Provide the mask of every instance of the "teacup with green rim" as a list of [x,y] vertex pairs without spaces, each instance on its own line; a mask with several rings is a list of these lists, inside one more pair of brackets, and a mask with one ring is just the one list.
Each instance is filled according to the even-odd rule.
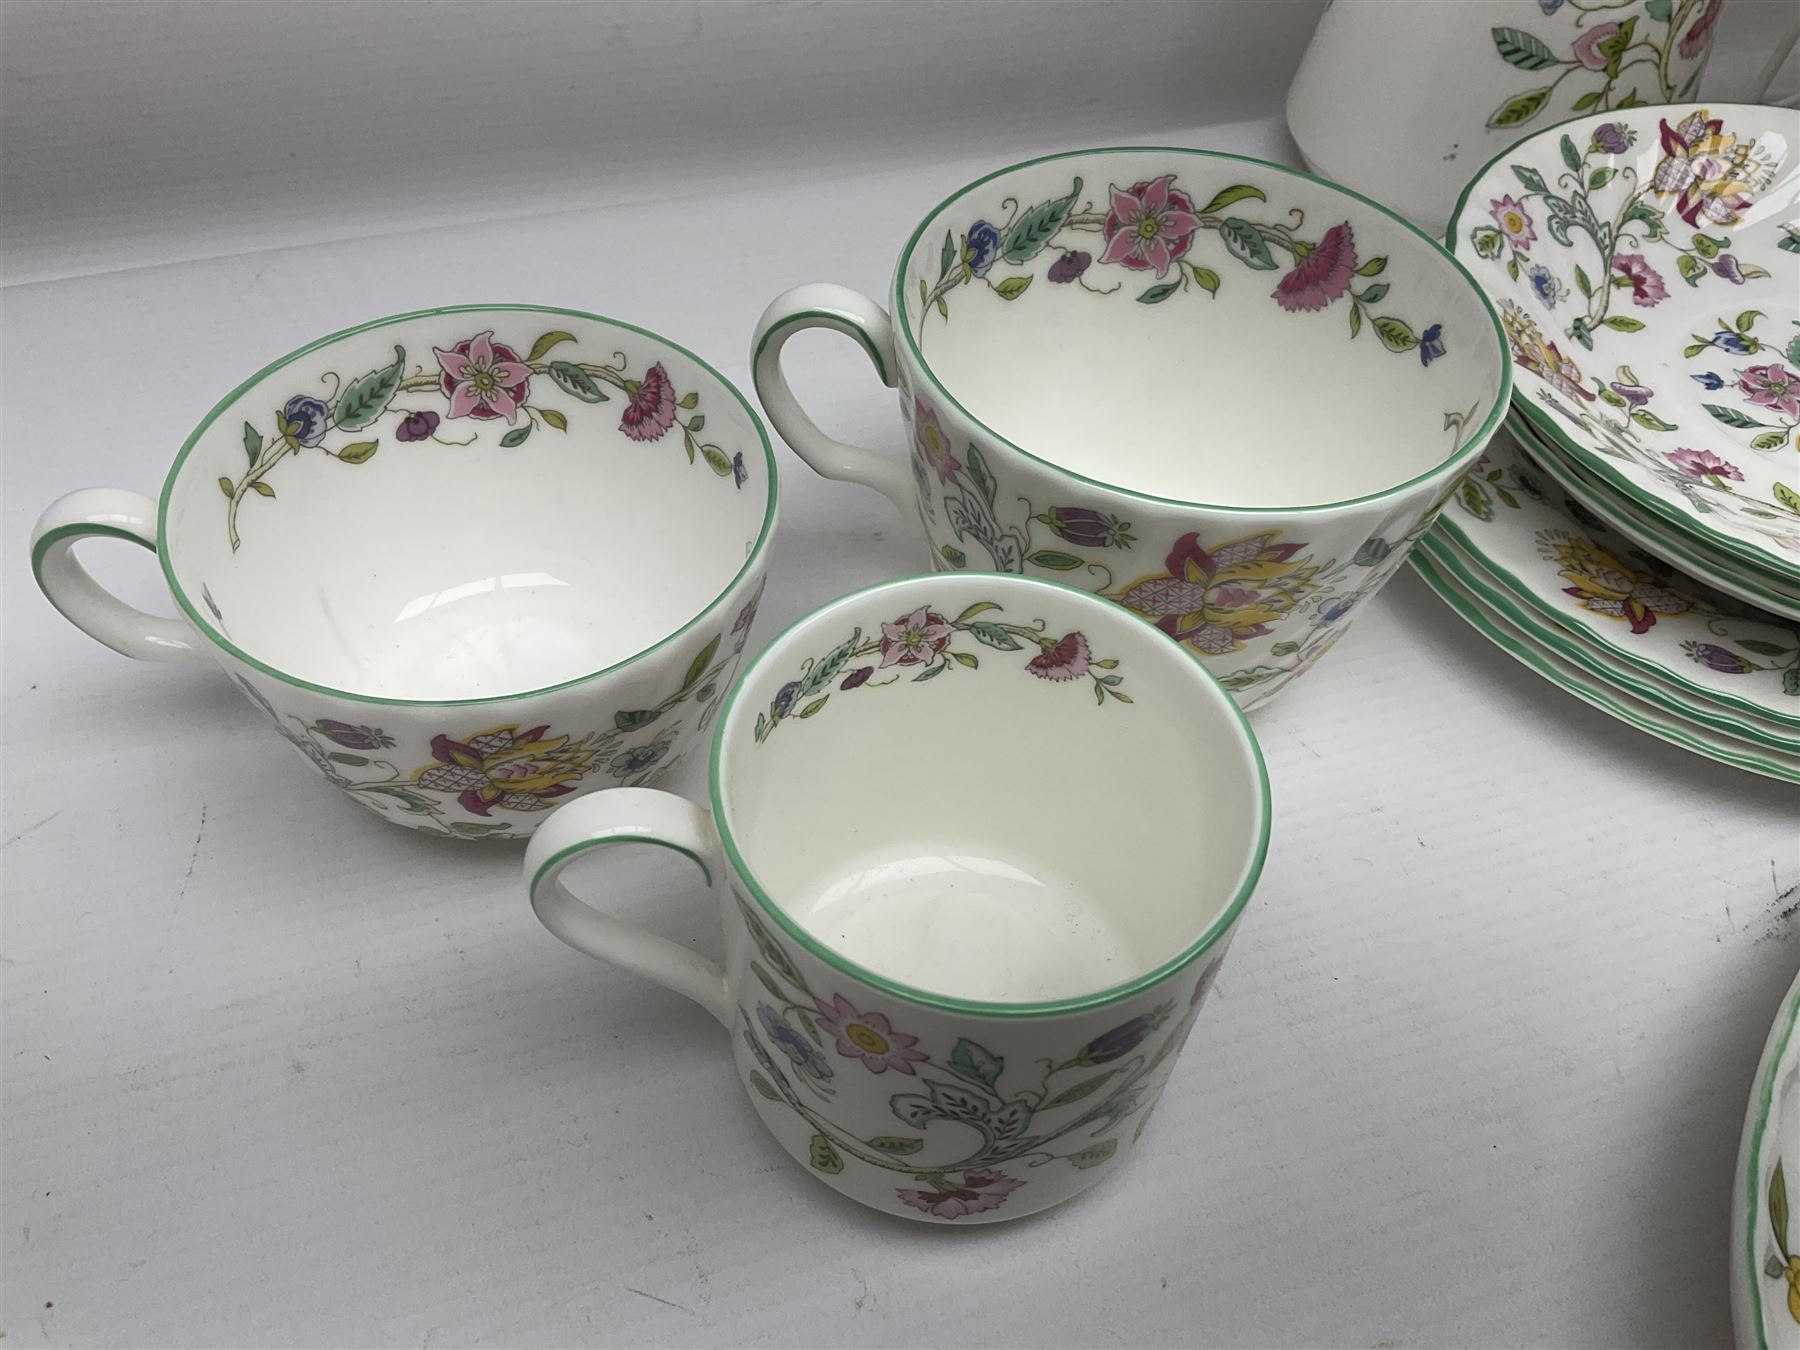
[[[1276,164],[1189,148],[1122,148],[1063,153],[1006,168],[961,188],[927,214],[901,251],[887,308],[841,286],[805,285],[776,298],[760,320],[752,345],[757,392],[775,428],[818,473],[872,485],[921,522],[937,569],[980,569],[1060,578],[1106,596],[1151,620],[1204,661],[1248,708],[1266,699],[1321,657],[1396,568],[1488,440],[1507,404],[1511,364],[1497,315],[1459,262],[1403,218],[1351,191]],[[843,332],[863,344],[884,383],[897,387],[911,447],[910,465],[825,437],[793,398],[779,356],[790,336],[812,326]]]
[[[752,660],[729,694],[712,744],[710,813],[684,798],[646,789],[597,794],[555,811],[526,850],[525,879],[538,917],[565,943],[694,998],[724,1026],[751,1104],[785,1150],[834,1189],[892,1215],[965,1224],[1017,1217],[1057,1204],[1113,1172],[1133,1150],[1212,983],[1259,874],[1269,838],[1269,791],[1259,750],[1242,713],[1212,675],[1143,622],[1081,590],[1035,579],[969,573],[908,578],[847,596],[802,619]],[[571,890],[564,872],[591,851],[618,842],[652,842],[690,857],[724,912],[723,965],[612,917]]]
[[[33,570],[45,595],[76,626],[128,657],[220,665],[296,749],[350,798],[400,824],[461,838],[526,836],[556,802],[596,788],[657,781],[708,728],[742,652],[763,584],[777,501],[775,462],[760,420],[739,391],[694,354],[643,329],[592,314],[536,306],[492,305],[431,310],[385,318],[327,337],[271,364],[217,403],[180,450],[157,503],[134,492],[94,488],[65,495],[43,514],[32,537]],[[124,538],[156,551],[180,618],[147,615],[101,589],[71,553],[77,540]]]

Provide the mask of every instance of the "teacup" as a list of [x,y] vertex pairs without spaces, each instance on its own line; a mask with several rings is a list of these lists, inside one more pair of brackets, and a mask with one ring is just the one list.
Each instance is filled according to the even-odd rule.
[[[563,942],[692,997],[724,1025],[752,1106],[783,1148],[834,1189],[886,1212],[923,1220],[984,1222],[1021,1216],[1061,1202],[1109,1174],[1132,1152],[1214,978],[1262,866],[1270,826],[1267,779],[1251,729],[1216,679],[1144,623],[1083,591],[1036,579],[971,574],[912,577],[849,595],[800,620],[753,660],[729,693],[713,744],[710,813],[680,797],[647,789],[605,793],[557,810],[527,848],[524,875],[538,916]],[[724,965],[607,915],[572,894],[561,874],[588,850],[623,841],[660,844],[693,860],[724,911]]]
[[[1064,153],[1007,168],[962,188],[926,216],[900,254],[888,310],[841,286],[804,285],[774,300],[758,324],[753,349],[756,390],[775,428],[815,471],[877,487],[923,526],[936,566],[1062,577],[1125,605],[1189,647],[1250,708],[1308,669],[1344,631],[1351,616],[1392,574],[1488,441],[1509,399],[1510,361],[1497,315],[1460,263],[1413,226],[1367,198],[1285,167],[1196,149],[1138,148]],[[856,337],[899,398],[911,445],[910,466],[825,437],[796,403],[779,365],[784,342],[810,326]]]
[[[350,798],[398,823],[456,837],[524,837],[556,802],[595,788],[657,781],[708,728],[742,652],[760,595],[778,499],[774,459],[762,423],[741,394],[704,361],[653,333],[600,316],[533,305],[445,308],[384,318],[321,340],[270,365],[223,398],[186,441],[168,474],[159,503],[132,492],[93,488],[60,498],[39,519],[32,542],[33,569],[43,593],[76,626],[128,657],[220,665],[302,754]],[[123,538],[155,550],[181,618],[147,615],[101,589],[70,552],[78,539]]]

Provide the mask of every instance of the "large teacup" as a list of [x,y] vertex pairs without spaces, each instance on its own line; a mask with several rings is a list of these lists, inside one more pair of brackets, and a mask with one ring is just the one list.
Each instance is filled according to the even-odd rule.
[[[1511,368],[1498,317],[1466,271],[1436,242],[1381,205],[1304,173],[1254,160],[1190,149],[1134,148],[1061,154],[1004,169],[959,190],[925,217],[900,254],[888,310],[841,286],[805,285],[776,299],[760,320],[753,347],[756,390],[774,426],[818,473],[875,486],[924,527],[936,567],[1046,575],[1081,584],[1148,618],[1202,659],[1249,708],[1311,666],[1396,568],[1485,445],[1507,405]],[[859,340],[885,383],[898,386],[911,444],[911,465],[827,438],[798,406],[779,367],[784,342],[806,327],[829,327]]]
[[[1061,1202],[1114,1172],[1134,1150],[1212,983],[1262,867],[1270,827],[1267,777],[1247,722],[1212,676],[1145,625],[1081,590],[1023,578],[971,574],[903,579],[840,599],[800,621],[754,658],[729,695],[713,744],[710,813],[682,798],[650,790],[603,793],[556,811],[526,850],[526,881],[539,918],[564,942],[694,998],[727,1028],[738,1075],[766,1128],[813,1175],[860,1202],[909,1218],[969,1224],[1017,1217]],[[723,966],[585,903],[564,876],[585,854],[622,842],[661,844],[696,862],[724,917]]]
[[[523,837],[556,802],[593,788],[656,781],[708,727],[743,649],[760,594],[777,501],[775,464],[761,422],[742,396],[708,364],[655,334],[599,316],[529,305],[441,309],[387,318],[324,339],[270,365],[219,402],[181,448],[157,503],[132,492],[95,488],[66,495],[44,513],[33,536],[33,568],[46,597],[79,628],[128,657],[221,665],[292,745],[352,799],[401,824],[459,837]],[[148,616],[101,589],[70,552],[78,539],[122,538],[155,550],[181,618]]]

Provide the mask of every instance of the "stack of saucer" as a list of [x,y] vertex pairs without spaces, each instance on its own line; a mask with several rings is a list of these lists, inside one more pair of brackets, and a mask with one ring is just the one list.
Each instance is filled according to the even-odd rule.
[[1513,655],[1571,692],[1637,727],[1711,757],[1800,782],[1800,362],[1800,114],[1780,108],[1678,105],[1609,112],[1542,132],[1499,156],[1465,190],[1447,240],[1500,310],[1516,367],[1509,437],[1499,437],[1415,555],[1420,573],[1458,612]]

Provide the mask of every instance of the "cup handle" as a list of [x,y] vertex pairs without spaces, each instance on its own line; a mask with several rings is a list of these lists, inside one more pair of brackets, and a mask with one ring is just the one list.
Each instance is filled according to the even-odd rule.
[[597,910],[570,892],[559,879],[566,866],[593,848],[625,842],[654,844],[686,855],[700,868],[710,891],[724,868],[720,843],[709,814],[680,796],[653,789],[620,787],[587,795],[555,810],[531,838],[524,860],[525,878],[534,912],[549,931],[579,952],[627,969],[695,1000],[728,1029],[734,1012],[723,969],[716,963],[680,945]]
[[71,623],[107,647],[134,659],[188,663],[207,662],[207,654],[196,645],[193,630],[181,620],[148,614],[122,601],[103,588],[73,556],[73,545],[82,538],[101,537],[127,540],[157,552],[157,503],[138,493],[115,489],[84,489],[58,498],[40,517],[32,534],[31,555],[34,578],[47,599]]
[[795,399],[781,367],[780,352],[790,337],[806,328],[826,328],[854,338],[863,346],[885,386],[896,386],[894,333],[889,315],[878,303],[853,290],[828,283],[798,286],[777,297],[759,318],[753,341],[752,363],[754,386],[767,415],[785,441],[815,471],[825,477],[861,483],[886,495],[909,520],[916,508],[909,471],[890,457],[833,439],[822,432]]

